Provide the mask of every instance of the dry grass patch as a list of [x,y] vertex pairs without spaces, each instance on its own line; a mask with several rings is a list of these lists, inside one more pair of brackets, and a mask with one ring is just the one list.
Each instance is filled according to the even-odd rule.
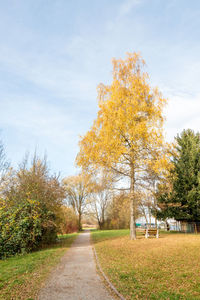
[[146,239],[140,235],[136,241],[129,241],[128,231],[113,231],[93,232],[92,234],[98,256],[103,269],[117,289],[128,299],[200,299],[200,235],[170,234],[161,234],[161,238],[158,239],[154,238]]

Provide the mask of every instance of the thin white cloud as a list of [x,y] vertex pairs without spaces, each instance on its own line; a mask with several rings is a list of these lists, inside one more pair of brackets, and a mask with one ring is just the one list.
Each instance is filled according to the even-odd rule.
[[[88,75],[81,70],[76,69],[76,65],[73,72],[73,66],[68,62],[66,62],[66,58],[60,59],[59,56],[60,55],[59,51],[52,56],[45,53],[28,53],[25,51],[18,51],[17,49],[13,49],[9,47],[0,47],[0,64],[9,70],[17,76],[22,78],[27,81],[29,81],[37,86],[53,92],[56,95],[60,97],[69,98],[78,93],[78,95],[87,95],[89,101],[94,94],[96,82],[92,79],[87,77]],[[81,97],[79,99],[81,102]]]
[[167,106],[165,111],[166,117],[166,124],[165,126],[168,140],[172,141],[174,137],[184,129],[188,129],[189,128],[194,130],[195,132],[200,131],[200,94],[193,96],[189,94],[185,93],[179,93],[175,94],[175,92],[172,94],[168,94],[168,106]]
[[142,0],[128,0],[124,1],[120,6],[119,11],[119,18],[125,17],[129,14],[130,14],[132,10],[134,7],[142,2]]
[[29,95],[22,97],[13,96],[9,100],[8,96],[5,102],[0,101],[0,110],[4,112],[1,117],[0,124],[1,127],[8,127],[13,128],[13,130],[25,133],[26,136],[27,132],[33,138],[38,138],[39,135],[42,138],[51,139],[51,143],[61,143],[64,138],[71,139],[73,135],[76,128],[76,122],[70,114],[66,114],[66,112],[62,112],[61,108],[58,107],[60,106],[48,104],[48,107],[41,99],[37,100]]

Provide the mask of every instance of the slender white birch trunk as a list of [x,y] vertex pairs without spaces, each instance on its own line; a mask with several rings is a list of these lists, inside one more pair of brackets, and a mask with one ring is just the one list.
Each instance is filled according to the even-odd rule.
[[131,175],[130,192],[130,238],[131,240],[135,240],[136,238],[136,222],[135,215],[136,207],[134,191],[135,187],[135,177],[134,166],[132,166],[131,169]]

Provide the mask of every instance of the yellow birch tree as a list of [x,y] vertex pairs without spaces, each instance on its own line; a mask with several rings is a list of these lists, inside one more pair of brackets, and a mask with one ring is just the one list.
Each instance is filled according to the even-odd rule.
[[166,102],[157,88],[153,89],[150,87],[148,74],[144,70],[145,62],[138,53],[128,53],[126,58],[117,60],[113,58],[113,79],[111,85],[99,84],[98,89],[99,109],[97,117],[92,126],[85,136],[81,138],[80,145],[80,151],[77,157],[77,164],[83,168],[100,167],[109,168],[126,178],[128,178],[130,194],[130,239],[136,239],[136,230],[135,223],[137,198],[136,193],[137,186],[143,181],[148,168],[154,164],[154,169],[159,172],[159,161],[165,162],[165,157],[162,155],[164,142],[163,133],[163,108]]

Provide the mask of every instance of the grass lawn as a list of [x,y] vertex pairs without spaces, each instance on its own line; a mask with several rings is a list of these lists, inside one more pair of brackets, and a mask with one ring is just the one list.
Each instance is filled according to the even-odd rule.
[[35,299],[37,293],[50,271],[59,261],[61,257],[74,240],[77,235],[76,233],[74,234],[70,234],[59,236],[59,241],[57,244],[43,250],[34,252],[29,254],[12,257],[4,260],[0,260],[0,300],[13,299],[27,299],[25,300]]
[[138,236],[137,241],[129,241],[129,230],[112,230],[110,231],[96,231],[92,232],[92,237],[102,268],[111,281],[122,295],[127,299],[171,299],[175,300],[182,299],[192,300],[196,299],[200,299],[200,235],[186,234],[175,233],[177,234],[163,233],[159,239],[153,238],[146,239],[142,236]]

